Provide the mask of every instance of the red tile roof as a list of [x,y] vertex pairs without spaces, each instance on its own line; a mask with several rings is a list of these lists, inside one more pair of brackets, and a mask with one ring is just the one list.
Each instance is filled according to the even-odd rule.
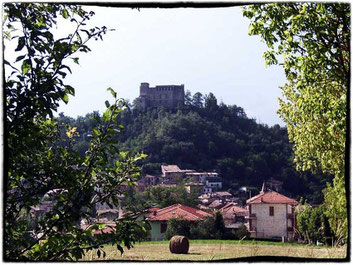
[[222,201],[218,200],[214,200],[213,202],[208,205],[208,207],[218,209],[222,208],[224,205],[224,203]]
[[267,192],[262,192],[259,194],[247,200],[247,204],[258,204],[263,203],[282,204],[290,204],[295,205],[299,203],[295,200],[278,193],[274,191],[265,191]]
[[220,209],[220,212],[224,215],[233,215],[235,214],[239,216],[245,216],[248,212],[248,210],[244,208],[242,208],[238,206],[234,203],[229,203]]
[[146,219],[150,221],[166,221],[170,219],[171,218],[176,218],[180,217],[189,221],[196,221],[203,220],[207,217],[212,215],[208,213],[198,209],[179,204],[176,204],[156,211],[147,215],[146,214]]
[[147,209],[149,211],[147,212],[152,212],[160,210],[160,208],[156,207],[152,207]]

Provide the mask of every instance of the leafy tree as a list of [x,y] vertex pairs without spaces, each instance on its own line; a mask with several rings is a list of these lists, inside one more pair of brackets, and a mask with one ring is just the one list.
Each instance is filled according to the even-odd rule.
[[190,106],[192,105],[192,101],[191,92],[188,90],[186,90],[184,98],[185,104],[186,106]]
[[190,238],[190,227],[193,225],[189,222],[191,221],[186,220],[181,217],[177,217],[179,218],[170,218],[168,221],[167,225],[167,229],[165,233],[165,237],[168,241],[169,240],[175,235],[181,235]]
[[193,106],[200,108],[202,108],[204,105],[204,101],[202,93],[198,92],[194,94],[192,98],[192,102]]
[[[68,58],[78,63],[77,53],[90,51],[87,45],[88,40],[100,38],[108,31],[105,27],[88,29],[84,24],[95,14],[86,12],[80,6],[57,4],[7,3],[4,7],[3,35],[5,48],[4,73],[6,104],[5,132],[6,136],[5,149],[7,153],[5,160],[6,172],[5,184],[4,257],[7,260],[76,260],[82,258],[86,251],[96,248],[98,256],[104,253],[102,244],[113,243],[123,253],[123,244],[129,249],[145,230],[144,226],[130,220],[116,223],[116,229],[110,234],[102,234],[99,238],[92,236],[95,230],[103,229],[106,224],[91,224],[86,229],[80,225],[82,221],[88,222],[97,203],[106,203],[112,207],[118,204],[117,194],[121,193],[120,186],[123,183],[133,184],[139,174],[139,169],[134,162],[144,157],[138,154],[132,157],[126,152],[120,152],[116,147],[115,135],[122,129],[116,122],[117,116],[125,106],[124,101],[117,99],[115,91],[108,89],[115,99],[112,104],[106,101],[107,108],[101,117],[94,116],[96,127],[92,128],[88,150],[83,157],[74,150],[75,140],[79,135],[76,127],[66,126],[64,138],[60,135],[60,124],[52,117],[60,102],[68,103],[68,95],[74,95],[74,88],[64,83],[65,76],[71,71],[67,64]],[[73,26],[73,32],[67,36],[59,39],[53,35],[52,30],[59,17],[70,21]],[[38,220],[34,226],[33,207],[39,205],[45,195],[51,197],[51,207]],[[17,56],[14,61],[9,57],[10,42],[17,42],[17,48],[11,53]],[[114,166],[107,165],[107,159],[118,153]]]
[[180,204],[192,207],[196,207],[198,203],[198,195],[195,193],[188,194],[184,186],[180,185],[174,187],[154,186],[150,187],[145,191],[144,196],[146,200],[150,200],[152,204],[157,204],[158,206],[163,208],[175,204]]
[[216,111],[217,107],[218,109],[217,99],[213,93],[208,93],[210,94],[205,95],[204,102],[205,100],[205,107],[208,111],[212,112]]
[[[282,64],[288,81],[282,88],[284,99],[280,101],[280,108],[279,113],[287,124],[289,139],[294,143],[293,148],[298,170],[310,170],[334,175],[333,188],[330,183],[325,191],[325,202],[330,210],[328,213],[329,221],[337,237],[347,238],[347,219],[346,192],[344,183],[345,169],[346,139],[347,93],[350,83],[350,5],[341,3],[278,3],[252,5],[244,8],[243,15],[251,19],[249,34],[254,35],[260,35],[270,49],[263,54],[268,65]],[[278,55],[283,56],[283,61],[279,61]],[[336,197],[336,200],[327,200],[332,197]]]
[[324,205],[321,205],[317,207],[312,207],[307,204],[303,204],[305,206],[297,208],[299,209],[297,216],[297,224],[299,232],[306,242],[316,244],[317,241],[322,242],[326,242],[325,236],[326,237],[330,236],[330,228],[326,221]]
[[220,211],[216,211],[214,214],[214,237],[217,239],[221,239],[225,236],[226,232],[226,230],[222,213]]
[[[235,105],[230,106],[220,103],[212,115],[204,108],[190,106],[178,111],[159,108],[153,108],[142,111],[135,109],[131,110],[126,109],[118,117],[118,123],[124,125],[124,129],[117,137],[120,150],[128,150],[134,153],[143,150],[148,156],[142,165],[142,174],[160,175],[161,163],[176,164],[181,168],[209,171],[216,169],[222,178],[225,189],[232,188],[234,193],[240,186],[254,186],[260,188],[264,180],[273,177],[283,182],[283,187],[286,192],[290,192],[293,197],[304,197],[311,203],[320,204],[323,200],[324,194],[320,191],[326,187],[326,182],[331,180],[331,175],[313,174],[309,172],[296,172],[292,157],[293,152],[288,141],[287,129],[277,125],[270,127],[266,125],[258,124],[253,120],[247,118],[242,108]],[[91,129],[94,125],[90,125],[90,117],[95,115],[90,114],[75,120],[64,116],[62,120],[68,120],[71,126],[78,127],[79,136],[77,138],[76,148],[83,156],[88,142]]]
[[204,221],[200,222],[199,221],[198,230],[199,238],[206,239],[227,239],[231,237],[231,236],[226,230],[224,222],[223,215],[219,212],[221,211],[216,211],[212,217],[207,217]]
[[250,237],[250,232],[249,232],[247,227],[243,224],[244,225],[241,225],[238,229],[231,233],[234,234],[235,239],[240,240],[249,239]]
[[329,222],[330,228],[334,231],[336,239],[336,244],[339,245],[345,243],[347,239],[348,235],[348,229],[347,210],[344,206],[346,205],[346,198],[342,194],[342,190],[345,190],[345,183],[344,178],[335,178],[333,181],[333,185],[327,184],[327,188],[324,190],[325,202],[325,216],[327,216]]

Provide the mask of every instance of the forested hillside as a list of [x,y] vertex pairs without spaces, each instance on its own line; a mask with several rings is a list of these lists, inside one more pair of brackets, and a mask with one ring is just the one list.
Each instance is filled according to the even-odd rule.
[[[293,153],[287,135],[287,129],[277,125],[270,127],[263,124],[259,124],[253,119],[248,118],[242,108],[235,105],[229,106],[222,103],[218,104],[217,100],[212,93],[204,96],[200,93],[196,93],[192,97],[188,91],[186,95],[185,106],[176,110],[169,110],[162,108],[153,108],[145,110],[133,108],[126,109],[118,117],[118,121],[124,128],[121,133],[117,134],[120,150],[134,153],[142,151],[149,156],[141,164],[143,173],[159,174],[161,163],[175,164],[184,169],[193,169],[203,171],[216,170],[224,180],[225,189],[237,190],[242,186],[250,186],[260,188],[265,179],[273,178],[282,181],[285,192],[295,198],[303,197],[314,203],[321,203],[323,198],[321,191],[325,186],[330,177],[316,176],[310,173],[298,173],[295,169],[293,162]],[[88,141],[94,122],[92,117],[99,114],[95,112],[85,116],[74,119],[60,115],[59,120],[72,126],[76,126],[80,135],[77,141],[77,150],[83,155],[88,147]]]

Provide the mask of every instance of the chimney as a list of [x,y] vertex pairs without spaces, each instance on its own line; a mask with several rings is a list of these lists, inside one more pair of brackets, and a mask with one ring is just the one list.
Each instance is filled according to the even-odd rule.
[[153,211],[153,215],[156,216],[157,211]]
[[263,181],[263,183],[261,193],[264,193],[266,188],[265,185],[265,181]]

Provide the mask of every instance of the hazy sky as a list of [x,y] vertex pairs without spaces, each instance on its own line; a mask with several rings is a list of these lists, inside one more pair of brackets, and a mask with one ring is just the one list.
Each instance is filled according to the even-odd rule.
[[285,125],[276,113],[278,106],[278,97],[282,96],[279,87],[284,84],[285,80],[283,69],[277,66],[265,67],[262,53],[267,49],[258,36],[248,36],[249,20],[242,16],[240,7],[224,8],[186,8],[164,9],[142,9],[93,7],[87,7],[86,10],[94,10],[96,14],[90,23],[95,26],[106,26],[116,30],[106,34],[103,41],[92,41],[88,46],[93,50],[89,53],[80,55],[80,65],[72,67],[73,74],[67,77],[66,82],[76,88],[76,97],[71,97],[67,106],[63,103],[58,110],[66,115],[74,117],[96,110],[103,111],[105,100],[111,97],[106,88],[111,87],[118,91],[120,97],[128,99],[132,102],[139,94],[139,86],[141,82],[149,82],[150,86],[174,84],[184,84],[186,89],[193,93],[198,92],[205,94],[211,92],[215,94],[219,101],[229,104],[235,104],[243,108],[249,117],[256,118],[258,122],[265,123],[271,126],[275,124]]

